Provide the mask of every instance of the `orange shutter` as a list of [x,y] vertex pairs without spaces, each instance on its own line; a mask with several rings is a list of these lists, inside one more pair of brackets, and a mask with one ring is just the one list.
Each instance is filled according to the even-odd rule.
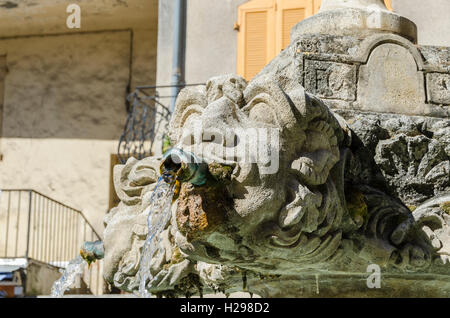
[[248,80],[254,77],[275,55],[274,41],[275,37],[274,23],[275,15],[275,4],[274,0],[255,0],[244,4],[239,7],[239,13],[238,22],[239,26],[238,45],[238,73]]
[[391,6],[391,0],[385,0],[385,3],[387,7],[390,11],[394,11],[393,10]]
[[298,23],[304,19],[314,14],[313,0],[276,0],[276,22],[277,26],[276,35],[276,48],[277,54],[290,44],[290,32],[293,27]]

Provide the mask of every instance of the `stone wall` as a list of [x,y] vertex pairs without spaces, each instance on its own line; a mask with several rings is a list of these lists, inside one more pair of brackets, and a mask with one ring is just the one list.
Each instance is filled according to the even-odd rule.
[[[266,68],[280,78],[288,74],[294,74],[307,91],[328,102],[333,108],[427,116],[448,118],[450,114],[450,90],[447,84],[450,80],[450,51],[446,47],[416,46],[400,35],[388,34],[375,34],[360,38],[356,36],[315,34],[304,34],[297,27],[292,34],[294,40],[290,46],[269,64]],[[284,69],[276,68],[271,65],[278,65],[288,56],[295,56],[296,64]],[[304,26],[301,22],[298,26]]]
[[87,35],[73,35],[41,38],[8,40],[0,42],[0,47],[7,55],[9,72],[5,81],[5,98],[3,114],[2,153],[4,158],[0,163],[0,184],[2,188],[28,188],[35,189],[69,205],[84,211],[97,229],[101,232],[102,218],[108,207],[110,155],[116,152],[117,144],[126,115],[124,100],[128,81],[129,32]]
[[[28,296],[49,295],[51,291],[52,283],[57,280],[61,275],[58,268],[53,266],[48,265],[44,263],[33,261],[29,261],[26,271],[27,274],[26,279],[26,284],[25,289],[27,297]],[[83,293],[88,291],[84,283]]]

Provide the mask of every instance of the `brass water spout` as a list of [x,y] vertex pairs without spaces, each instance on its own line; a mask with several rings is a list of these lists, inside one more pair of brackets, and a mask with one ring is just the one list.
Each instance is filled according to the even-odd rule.
[[160,172],[163,177],[175,177],[180,183],[187,182],[197,186],[201,186],[205,184],[207,180],[208,165],[192,153],[176,148],[170,148],[164,155],[160,167]]
[[102,241],[98,240],[99,241],[91,242],[85,242],[82,246],[80,250],[80,255],[88,264],[89,265],[94,262],[96,261],[104,258],[104,246]]

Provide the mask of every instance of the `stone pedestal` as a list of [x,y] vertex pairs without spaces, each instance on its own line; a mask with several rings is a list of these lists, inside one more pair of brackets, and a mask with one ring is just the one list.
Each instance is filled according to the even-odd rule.
[[[298,23],[291,31],[291,45],[271,63],[261,74],[271,72],[280,79],[287,76],[297,79],[307,91],[326,101],[331,108],[340,109],[446,118],[450,118],[450,49],[443,47],[417,46],[417,28],[413,22],[388,10],[382,0],[323,0],[319,13]],[[284,68],[282,74],[270,65],[284,65],[294,59],[298,65],[290,69]]]
[[387,12],[389,12],[385,5],[384,0],[323,0],[321,5],[320,12],[322,12],[339,9],[363,9],[361,10],[372,9],[381,10]]
[[406,38],[414,43],[417,43],[417,27],[413,22],[406,18],[389,11],[386,7],[382,0],[323,0],[319,13],[301,22],[294,27],[291,32],[291,39],[295,39],[302,35],[309,34],[323,34],[345,36],[365,37],[372,34],[379,33],[397,34]]

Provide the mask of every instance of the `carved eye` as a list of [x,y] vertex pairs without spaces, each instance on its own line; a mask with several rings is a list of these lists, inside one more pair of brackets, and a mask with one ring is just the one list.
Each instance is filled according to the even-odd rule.
[[273,116],[273,111],[269,105],[261,102],[253,106],[250,110],[249,115],[249,120],[265,123],[265,124],[276,125],[276,121],[274,115]]
[[135,187],[145,186],[156,182],[158,178],[158,174],[154,168],[149,166],[144,165],[142,166],[137,166],[134,170],[130,175],[130,186],[137,186]]

